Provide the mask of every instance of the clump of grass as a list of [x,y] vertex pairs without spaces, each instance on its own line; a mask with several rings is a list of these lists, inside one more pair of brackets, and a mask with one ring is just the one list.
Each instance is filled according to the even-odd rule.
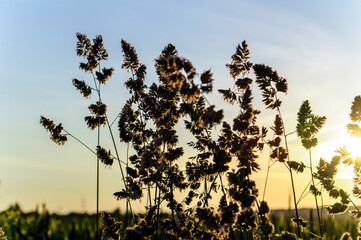
[[[93,152],[97,160],[97,203],[99,195],[99,162],[111,167],[114,161],[118,162],[124,187],[114,193],[115,199],[126,199],[126,213],[122,224],[115,222],[109,214],[103,213],[103,239],[119,239],[121,235],[126,239],[158,239],[162,235],[170,239],[235,239],[235,236],[264,239],[296,239],[296,234],[285,231],[280,234],[275,234],[275,228],[270,218],[270,209],[266,201],[259,198],[259,190],[256,183],[252,178],[252,174],[260,170],[258,155],[266,144],[270,149],[270,160],[274,163],[278,162],[284,165],[289,172],[296,217],[291,220],[297,225],[297,236],[301,238],[302,230],[307,224],[298,211],[293,174],[304,171],[306,164],[290,160],[287,137],[290,133],[286,131],[281,112],[280,94],[286,94],[288,90],[288,81],[270,67],[263,64],[255,64],[250,61],[250,51],[245,41],[238,45],[230,63],[226,65],[234,84],[232,88],[218,90],[226,103],[233,105],[236,115],[231,122],[225,122],[223,110],[210,103],[206,96],[213,91],[213,73],[209,70],[204,70],[200,74],[189,60],[180,56],[175,46],[169,43],[155,60],[155,68],[158,80],[149,85],[145,83],[147,68],[140,60],[135,48],[124,40],[120,41],[124,58],[122,66],[130,75],[125,84],[130,96],[114,120],[109,122],[107,111],[107,105],[102,101],[101,88],[112,76],[114,68],[101,68],[101,62],[108,59],[108,54],[103,45],[103,38],[99,35],[91,42],[85,34],[77,33],[76,54],[86,60],[78,66],[86,73],[90,74],[93,85],[84,80],[72,79],[73,84],[85,99],[89,99],[95,92],[97,101],[89,106],[90,115],[84,119],[89,129],[97,131],[97,146],[92,148],[65,130],[61,124],[55,125],[53,121],[41,116],[40,122],[50,134],[50,139],[61,146],[71,137]],[[313,115],[309,104],[306,100],[302,105],[298,117],[297,132],[310,155],[311,191],[315,196],[321,238],[323,236],[322,225],[317,197],[320,193],[316,187],[315,179],[319,181],[322,187],[333,197],[341,200],[328,208],[329,213],[334,214],[345,211],[352,201],[349,194],[335,186],[334,179],[340,161],[354,166],[355,176],[361,176],[361,164],[355,160],[350,160],[350,156],[344,149],[340,149],[330,163],[321,159],[315,172],[312,168],[311,148],[317,145],[316,133],[323,125],[326,118]],[[265,107],[276,111],[275,118],[272,128],[273,138],[266,139],[269,130],[265,127],[259,126],[257,120],[261,112],[253,106],[253,81],[259,87]],[[188,147],[194,150],[195,154],[184,164],[180,164],[186,149],[182,146],[176,129],[181,121],[193,138],[188,141]],[[123,161],[119,158],[118,147],[113,135],[112,124],[118,120],[119,139],[127,146],[127,159]],[[137,218],[133,216],[131,202],[146,198],[145,213]],[[113,149],[101,146],[100,131],[103,127],[108,127]],[[352,121],[360,121],[361,98],[357,98],[353,104],[351,117]],[[361,131],[357,124],[352,124],[347,127],[353,135],[361,136]],[[361,181],[360,177],[355,179],[354,196],[361,196],[358,186]],[[221,195],[217,207],[209,201],[217,194]],[[160,209],[164,206],[169,209],[169,216],[161,217]],[[180,197],[177,192],[185,192],[185,198]],[[352,214],[359,216],[358,210]],[[252,78],[253,73],[256,78],[255,82]],[[97,204],[97,217],[99,211]]]

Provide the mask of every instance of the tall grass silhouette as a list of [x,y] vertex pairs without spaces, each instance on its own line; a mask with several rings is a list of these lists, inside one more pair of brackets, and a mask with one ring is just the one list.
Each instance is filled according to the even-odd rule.
[[301,138],[303,147],[308,150],[309,154],[310,168],[311,178],[312,184],[310,188],[313,195],[314,194],[317,213],[319,227],[321,238],[323,237],[322,223],[317,196],[321,195],[321,192],[317,188],[314,180],[312,162],[311,149],[317,145],[318,141],[315,136],[321,127],[325,124],[326,118],[325,116],[318,116],[313,114],[308,100],[305,100],[302,104],[298,113],[298,117],[296,129],[297,131],[297,135]]
[[[288,90],[287,80],[270,67],[263,64],[255,64],[250,61],[250,51],[245,41],[238,45],[230,63],[226,65],[234,84],[231,88],[217,90],[226,103],[231,105],[237,115],[229,122],[224,120],[224,113],[206,98],[212,92],[214,79],[211,70],[203,70],[200,74],[189,60],[180,56],[175,46],[169,43],[156,59],[154,65],[158,80],[149,85],[145,83],[147,67],[140,62],[134,47],[124,40],[120,41],[123,54],[123,67],[131,76],[123,83],[131,95],[113,121],[108,121],[107,106],[102,100],[101,88],[112,76],[114,68],[101,68],[101,62],[108,59],[108,54],[103,45],[103,38],[99,35],[91,42],[85,34],[77,33],[77,55],[84,58],[86,62],[80,64],[80,69],[90,74],[93,85],[83,80],[73,79],[73,84],[84,98],[90,98],[94,92],[97,101],[89,106],[90,115],[84,119],[89,129],[97,131],[97,146],[91,147],[48,118],[41,117],[40,122],[50,134],[50,139],[61,146],[69,137],[79,142],[96,156],[98,173],[100,163],[110,166],[118,161],[123,188],[114,193],[115,199],[126,201],[124,221],[118,223],[107,213],[102,214],[103,229],[101,239],[220,239],[290,239],[320,237],[329,237],[323,231],[320,205],[317,198],[324,192],[338,201],[325,209],[331,214],[345,213],[351,203],[355,209],[350,213],[360,219],[360,212],[349,194],[336,186],[335,177],[338,166],[341,162],[354,168],[355,173],[353,195],[359,199],[361,195],[359,185],[361,181],[361,160],[352,157],[346,148],[339,148],[330,163],[321,158],[315,171],[312,165],[311,148],[317,145],[316,134],[325,122],[326,118],[314,115],[307,100],[301,105],[296,132],[309,153],[309,166],[302,162],[290,161],[288,137],[292,132],[287,132],[281,111],[280,94],[286,94]],[[297,226],[277,234],[270,217],[270,209],[265,199],[259,199],[259,189],[253,177],[260,169],[259,155],[266,148],[270,151],[270,161],[284,165],[289,173],[295,212],[290,220]],[[297,205],[309,191],[314,194],[320,235],[309,230],[308,223],[301,215]],[[258,124],[257,120],[262,114],[253,106],[253,87],[258,87],[261,92],[261,98],[266,108],[276,110],[272,128],[272,137],[267,136],[269,129]],[[352,105],[350,117],[353,122],[347,126],[353,136],[361,137],[361,129],[357,124],[361,119],[361,97],[356,97]],[[302,172],[309,167],[311,175],[310,187],[297,200],[294,174]],[[118,144],[115,140],[112,126],[117,120],[120,140],[127,148],[127,160],[120,160],[118,150]],[[191,137],[186,148],[182,146],[176,128],[182,120]],[[110,132],[113,153],[101,145],[100,132],[103,126]],[[135,217],[131,202],[146,198],[145,213]],[[188,160],[184,160],[184,154],[190,148],[194,154]],[[170,210],[168,215],[161,215],[161,208]],[[99,175],[97,175],[97,200],[99,196]],[[217,206],[212,199],[217,195],[220,199]],[[345,233],[341,239],[346,239],[351,236]],[[99,216],[98,204],[95,210]]]

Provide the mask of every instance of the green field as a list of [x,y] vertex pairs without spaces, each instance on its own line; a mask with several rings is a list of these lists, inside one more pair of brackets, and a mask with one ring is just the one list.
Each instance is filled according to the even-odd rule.
[[[0,224],[8,240],[15,239],[33,240],[38,239],[60,240],[61,239],[75,239],[79,240],[86,239],[96,239],[96,231],[95,226],[96,218],[96,214],[80,213],[72,213],[65,215],[61,215],[49,212],[45,206],[38,208],[31,212],[23,212],[17,203],[0,213]],[[327,235],[327,239],[340,239],[343,232],[349,232],[353,239],[357,239],[358,224],[356,219],[350,216],[346,213],[338,215],[332,216],[324,212],[323,221],[323,227]],[[280,233],[283,231],[295,232],[295,226],[291,223],[292,211],[286,210],[272,210],[270,216],[275,228],[275,233]],[[302,229],[302,239],[310,239],[313,235],[309,232],[314,232],[317,227],[317,219],[315,210],[307,209],[300,209],[300,213],[303,218],[307,220],[308,225]],[[124,216],[118,208],[110,213],[117,221],[122,222]],[[239,232],[234,232],[235,239],[251,239],[245,235],[240,237]],[[165,235],[159,234],[158,239],[164,239]]]

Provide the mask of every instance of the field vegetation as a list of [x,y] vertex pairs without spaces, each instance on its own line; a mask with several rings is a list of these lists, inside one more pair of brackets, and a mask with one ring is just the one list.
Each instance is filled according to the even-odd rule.
[[[72,213],[64,215],[60,214],[50,213],[45,206],[38,208],[31,212],[23,212],[21,208],[17,203],[0,213],[0,224],[2,227],[2,234],[6,234],[7,240],[14,239],[32,240],[37,239],[60,240],[87,240],[96,239],[96,231],[94,227],[96,219],[96,214],[80,213]],[[340,239],[343,232],[349,232],[352,239],[357,239],[358,220],[346,213],[334,216],[327,215],[323,220],[324,231],[329,235],[328,239]],[[291,210],[272,210],[270,216],[271,221],[274,225],[275,234],[279,234],[284,231],[295,231],[295,225],[289,221],[293,214]],[[309,234],[314,231],[317,225],[316,213],[315,209],[300,209],[300,214],[306,218],[308,225],[302,232],[304,239],[309,239]],[[126,214],[117,209],[110,213],[116,221],[122,222]],[[169,214],[162,213],[161,220],[170,217]],[[159,239],[167,239],[163,233],[159,235]],[[3,235],[0,234],[0,239],[3,240]],[[239,231],[234,234],[240,236]],[[245,236],[244,239],[250,239]]]
[[[251,53],[245,41],[238,45],[227,66],[234,83],[232,88],[217,90],[227,104],[231,104],[237,115],[230,121],[225,120],[223,111],[207,99],[207,95],[213,93],[213,75],[210,69],[198,72],[189,59],[180,56],[174,44],[167,45],[155,60],[155,68],[158,79],[149,85],[146,84],[147,67],[141,63],[134,47],[123,39],[121,45],[124,58],[122,68],[129,72],[129,79],[123,82],[129,91],[129,98],[117,116],[116,121],[108,119],[107,106],[102,100],[101,89],[112,76],[114,69],[101,66],[102,62],[108,60],[108,51],[104,48],[102,36],[98,35],[92,41],[84,34],[77,33],[77,56],[84,58],[78,67],[89,76],[89,80],[72,79],[73,84],[84,98],[97,98],[89,107],[90,115],[84,119],[90,130],[94,131],[98,141],[95,147],[88,146],[60,124],[41,116],[40,123],[50,134],[50,139],[61,146],[70,139],[76,140],[94,154],[98,170],[100,163],[110,167],[114,163],[118,164],[124,187],[114,194],[115,199],[125,199],[124,215],[103,213],[100,222],[98,206],[95,216],[50,216],[46,209],[26,215],[16,206],[2,214],[5,232],[10,239],[21,239],[26,235],[35,239],[53,239],[59,231],[70,239],[120,239],[292,239],[303,238],[350,239],[357,238],[358,222],[361,214],[353,199],[361,197],[361,160],[352,156],[346,147],[339,148],[332,159],[320,159],[315,167],[311,152],[318,144],[317,134],[326,122],[326,117],[314,114],[306,98],[298,111],[296,132],[309,156],[308,162],[292,161],[287,138],[292,131],[286,129],[282,114],[282,100],[288,91],[288,81],[269,66],[251,62]],[[272,214],[266,199],[261,199],[253,174],[260,170],[259,157],[261,151],[270,151],[268,163],[283,165],[292,187],[293,210],[283,214]],[[299,210],[295,187],[294,175],[309,170],[310,181],[308,193],[314,195],[315,210],[303,211]],[[341,163],[353,167],[355,176],[353,192],[349,193],[337,187],[334,178]],[[358,124],[361,119],[361,97],[357,96],[352,104],[348,130],[353,137],[361,137],[361,129]],[[258,119],[262,117],[261,111],[254,107],[254,98],[261,98],[266,108],[274,112],[274,122],[269,129],[258,124]],[[187,147],[183,147],[176,129],[181,121],[193,138],[187,142]],[[132,202],[147,198],[144,215],[138,215],[132,207]],[[112,146],[104,146],[99,133],[104,130],[109,132]],[[126,145],[129,152],[127,159],[119,159],[119,144]],[[322,192],[334,200],[334,204],[327,207],[322,206]],[[332,215],[344,213],[348,210],[353,218],[343,216],[340,221]],[[217,195],[220,200],[216,206],[210,205],[210,200]],[[113,130],[113,122],[118,122],[118,139]],[[187,151],[196,153],[187,160],[183,156]],[[160,214],[163,207],[169,209],[169,215]],[[254,95],[254,88],[259,88],[261,95]],[[72,237],[82,232],[84,236]],[[19,224],[10,224],[16,220]]]

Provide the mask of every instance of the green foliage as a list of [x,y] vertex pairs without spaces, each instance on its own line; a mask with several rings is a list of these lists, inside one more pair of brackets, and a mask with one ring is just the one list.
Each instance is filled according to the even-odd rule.
[[334,178],[337,172],[337,167],[340,162],[340,158],[338,156],[334,156],[331,162],[329,163],[325,161],[325,160],[321,158],[317,167],[317,170],[315,174],[314,172],[314,177],[320,181],[324,188],[328,191],[332,190],[334,187]]
[[348,147],[344,146],[339,148],[334,151],[339,155],[341,159],[343,164],[348,165],[348,166],[353,165],[354,161],[353,156],[352,158],[350,151],[346,148]]
[[308,100],[307,100],[303,102],[297,115],[298,116],[296,129],[298,137],[300,137],[302,141],[302,145],[307,149],[309,149],[316,146],[318,142],[317,138],[315,136],[320,129],[325,124],[326,118],[325,116],[318,116],[312,113],[312,111]]
[[361,129],[357,123],[360,122],[361,118],[361,96],[356,96],[354,99],[353,103],[352,101],[351,109],[350,118],[353,123],[347,125],[347,128],[351,135],[351,136],[356,137],[361,137]]
[[351,107],[350,119],[354,122],[360,122],[361,120],[361,96],[356,96],[353,101]]
[[[96,219],[96,215],[90,215],[85,213],[79,214],[60,215],[49,212],[44,205],[40,211],[37,207],[35,211],[24,213],[21,209],[19,205],[15,204],[0,213],[0,233],[0,239],[2,240],[9,239],[7,240],[15,239],[32,240],[36,239],[57,240],[75,239],[84,240],[89,240],[96,239],[96,231],[94,228],[94,223]],[[115,210],[112,215],[117,215]]]
[[301,163],[294,161],[290,161],[289,163],[289,167],[298,173],[302,173],[306,167],[304,163],[302,161]]

